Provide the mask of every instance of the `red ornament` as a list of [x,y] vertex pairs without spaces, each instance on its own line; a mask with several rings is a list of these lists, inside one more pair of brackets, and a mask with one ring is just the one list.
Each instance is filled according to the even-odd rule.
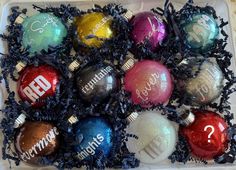
[[125,90],[131,92],[131,97],[134,104],[139,104],[143,107],[150,107],[152,103],[153,104],[162,104],[168,101],[172,93],[173,87],[171,76],[169,71],[165,66],[158,62],[149,60],[144,60],[134,64],[134,65],[126,74],[124,80],[124,84]]
[[186,138],[190,146],[192,154],[197,157],[202,159],[209,160],[221,155],[225,152],[228,147],[228,134],[227,132],[228,126],[224,119],[221,117],[216,113],[209,111],[194,111],[195,119],[195,121],[190,125],[186,127],[182,127],[180,130],[181,132]]
[[32,106],[37,107],[43,106],[45,103],[41,101],[47,98],[47,97],[52,96],[54,95],[56,91],[56,87],[59,81],[59,76],[60,76],[58,71],[52,67],[48,65],[41,65],[37,67],[33,66],[29,66],[24,69],[20,74],[20,77],[18,81],[18,94],[22,101],[26,101],[29,102]]

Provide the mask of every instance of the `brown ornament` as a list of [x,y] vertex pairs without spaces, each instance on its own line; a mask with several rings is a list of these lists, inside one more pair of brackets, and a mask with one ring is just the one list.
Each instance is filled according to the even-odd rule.
[[16,136],[15,141],[15,146],[16,150],[19,155],[20,159],[25,162],[32,165],[41,165],[41,161],[43,157],[50,155],[55,152],[59,144],[59,133],[57,127],[50,123],[44,122],[26,122],[19,130],[19,131]]

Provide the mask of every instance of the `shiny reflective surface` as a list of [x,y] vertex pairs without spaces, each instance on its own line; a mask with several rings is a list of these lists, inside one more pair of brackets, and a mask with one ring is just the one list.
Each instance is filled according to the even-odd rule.
[[49,46],[56,46],[61,44],[63,40],[63,38],[67,35],[67,31],[60,19],[55,16],[51,14],[45,13],[41,13],[34,15],[25,19],[22,25],[23,25],[23,37],[22,42],[24,47],[27,48],[29,45],[30,47],[29,51],[32,53],[36,52],[40,52],[43,49],[47,51]]
[[220,116],[213,112],[207,111],[194,111],[195,117],[196,117],[194,123],[187,127],[183,127],[181,128],[181,132],[186,138],[190,146],[192,154],[197,157],[207,160],[213,159],[215,156],[219,156],[223,154],[226,150],[228,147],[227,130],[228,126],[224,119],[220,117]]
[[218,37],[219,33],[219,27],[216,22],[214,18],[207,14],[194,14],[191,21],[187,20],[183,20],[180,25],[182,29],[183,29],[187,36],[185,41],[187,41],[185,43],[188,48],[195,52],[205,52],[209,50],[212,46],[216,38]]
[[133,31],[132,29],[131,36],[132,38],[136,44],[144,43],[146,39],[147,40],[148,40],[151,46],[152,51],[153,50],[157,47],[158,47],[161,42],[163,41],[166,36],[167,32],[165,24],[161,18],[162,17],[158,16],[151,12],[143,12],[136,14],[130,21],[130,22],[133,27]]
[[33,66],[29,66],[25,68],[21,73],[20,71],[20,77],[17,84],[18,92],[19,96],[23,102],[24,101],[25,101],[31,104],[32,106],[37,107],[43,106],[45,104],[42,100],[46,99],[47,97],[52,96],[56,93],[56,89],[59,82],[59,79],[60,75],[58,71],[51,66],[47,65],[41,65],[37,67]]
[[[223,82],[224,78],[223,74],[216,61],[212,61],[208,59],[201,65],[199,74],[195,77],[185,82],[185,90],[192,100],[192,104],[196,105],[200,105],[209,103],[213,101],[220,96],[222,88],[223,88]],[[191,62],[190,67],[194,68],[192,69],[197,71],[198,67],[198,63],[196,63],[193,58]]]
[[128,148],[130,152],[134,152],[136,157],[142,162],[145,163],[155,163],[160,162],[168,158],[169,155],[174,151],[177,139],[177,134],[173,125],[160,113],[151,111],[146,111],[148,112],[142,112],[136,120],[132,121],[130,125],[127,128],[127,133],[136,135],[139,139],[132,138],[128,138],[130,139],[126,142]]
[[131,97],[134,104],[139,104],[144,107],[149,107],[152,105],[149,103],[156,104],[162,104],[168,101],[172,93],[173,88],[173,84],[169,70],[163,65],[161,63],[154,61],[148,60],[145,60],[138,62],[129,70],[127,72],[124,78],[124,84],[125,90],[131,92]]
[[108,156],[113,145],[113,138],[112,140],[113,134],[112,128],[109,124],[104,118],[100,117],[87,117],[87,118],[80,120],[76,126],[76,132],[78,140],[79,138],[81,139],[81,143],[76,146],[75,148],[77,152],[78,155],[77,155],[80,160],[88,160],[92,158],[92,156],[95,158],[101,154],[102,152],[106,158]]
[[16,136],[15,141],[15,146],[17,153],[18,153],[21,160],[31,165],[41,165],[40,162],[44,157],[50,155],[55,152],[57,148],[59,145],[59,133],[57,128],[53,125],[49,123],[45,122],[26,122],[20,129]]
[[79,92],[81,98],[88,102],[93,101],[98,102],[96,101],[100,101],[109,96],[110,93],[118,88],[119,85],[114,68],[109,65],[105,64],[102,65],[104,66],[97,66],[95,65],[89,66],[85,68],[77,73],[76,78],[77,88]]
[[[94,12],[92,13],[88,13],[76,18],[75,20],[75,24],[77,28],[77,39],[86,45],[92,47],[99,47],[103,44],[104,40],[111,38],[113,35],[113,30],[111,29],[112,17],[110,16],[106,16],[102,13],[98,12]],[[76,49],[76,45],[75,43],[75,47]]]

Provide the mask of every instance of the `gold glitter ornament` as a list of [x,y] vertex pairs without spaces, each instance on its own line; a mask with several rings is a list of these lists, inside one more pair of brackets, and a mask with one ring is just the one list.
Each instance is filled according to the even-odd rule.
[[90,47],[101,47],[105,40],[110,39],[114,34],[112,28],[111,30],[112,18],[111,16],[107,16],[100,12],[94,12],[92,13],[88,13],[81,16],[75,18],[75,22],[74,23],[76,27],[76,37],[74,45],[75,49],[79,48],[78,47],[77,43],[79,41],[86,45]]

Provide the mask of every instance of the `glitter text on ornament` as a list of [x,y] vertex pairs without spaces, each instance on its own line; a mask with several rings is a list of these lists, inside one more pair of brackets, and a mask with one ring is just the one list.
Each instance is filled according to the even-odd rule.
[[[191,39],[192,37],[195,41],[200,42],[201,42],[200,38],[204,37],[203,32],[204,34],[204,28],[207,30],[210,30],[210,28],[208,24],[206,22],[210,20],[210,18],[206,15],[202,15],[202,18],[197,21],[199,25],[193,25],[192,30],[194,31],[190,32],[189,32]],[[204,42],[204,46],[206,42],[204,40],[203,44]],[[203,27],[201,27],[202,25]]]
[[147,83],[146,81],[145,87],[142,89],[141,90],[137,89],[136,88],[136,93],[138,97],[139,98],[144,102],[148,101],[149,99],[148,97],[150,92],[151,92],[154,87],[158,85],[159,75],[158,73],[153,73],[149,79]]
[[82,160],[89,156],[90,155],[94,155],[95,153],[96,148],[98,148],[104,140],[104,138],[101,134],[97,134],[97,136],[95,137],[93,137],[93,141],[92,142],[88,142],[88,146],[80,152],[77,154],[79,155],[77,155],[80,160]]
[[211,141],[210,139],[212,134],[213,134],[215,130],[214,126],[210,125],[206,125],[208,126],[205,126],[204,131],[207,131],[207,129],[210,129],[210,133],[208,135],[208,143],[212,142]]
[[165,148],[162,147],[162,143],[168,144],[168,142],[165,137],[161,136],[157,136],[152,140],[151,141],[151,142],[143,148],[138,151],[139,154],[142,155],[143,155],[143,153],[148,155],[151,159],[155,159],[160,155],[163,153]]
[[36,100],[48,91],[52,86],[50,83],[51,82],[48,82],[46,78],[45,78],[41,75],[37,76],[29,85],[30,86],[25,87],[23,90],[24,94],[33,102],[36,102]]
[[46,22],[44,24],[40,21],[37,21],[39,20],[33,22],[30,27],[31,31],[35,32],[39,32],[40,34],[44,32],[46,30],[44,29],[47,25],[51,24],[56,27],[57,27],[57,25],[58,19],[56,19],[48,15],[48,18],[44,18],[46,19]]
[[204,74],[198,79],[202,81],[200,81],[194,85],[192,86],[195,86],[196,93],[197,91],[201,98],[202,103],[203,102],[206,101],[206,97],[204,96],[207,96],[210,92],[211,87],[209,87],[209,85],[205,83],[200,83],[203,82],[207,81],[211,82],[215,82],[216,77],[213,76],[215,76],[214,73],[218,70],[214,67],[210,67],[209,70],[207,67],[206,72],[209,74]]
[[40,140],[34,145],[33,144],[32,148],[22,154],[21,155],[22,160],[26,161],[27,158],[29,160],[34,157],[47,147],[49,143],[53,142],[53,138],[54,140],[58,134],[59,136],[59,133],[56,127],[55,127],[49,131],[47,135]]
[[[145,38],[148,40],[152,37],[154,33],[159,32],[164,34],[164,30],[163,29],[159,29],[159,27],[156,27],[155,23],[154,25],[151,19],[150,18],[149,16],[148,19],[148,20],[151,27],[151,31],[149,31],[148,36]],[[160,24],[162,21],[160,19],[155,16],[154,17],[157,21],[160,26],[162,24]],[[143,43],[144,43],[144,41],[140,42]]]
[[92,35],[96,34],[97,31],[110,20],[113,18],[109,16],[104,17],[102,20],[100,20],[102,21],[95,25],[95,26],[92,31]]
[[98,82],[108,75],[113,69],[111,66],[107,66],[107,67],[103,69],[97,74],[95,74],[95,76],[87,83],[82,87],[82,91],[86,94],[91,90],[93,90],[95,85],[96,85],[97,81]]

